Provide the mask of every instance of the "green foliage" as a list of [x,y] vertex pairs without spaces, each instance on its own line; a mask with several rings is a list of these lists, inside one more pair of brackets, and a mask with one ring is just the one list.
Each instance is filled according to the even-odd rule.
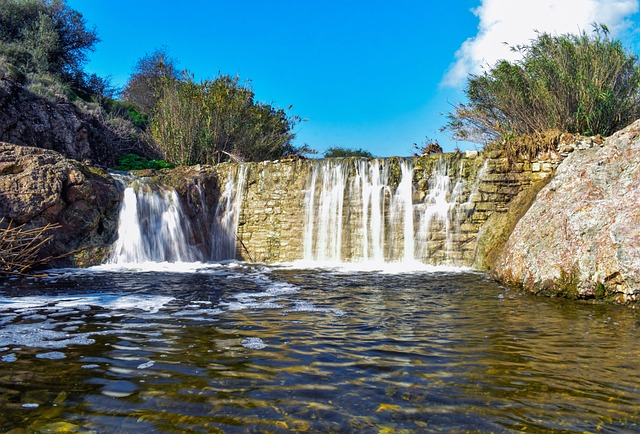
[[125,154],[119,158],[118,165],[113,169],[126,171],[135,170],[155,169],[153,170],[168,168],[173,168],[174,166],[166,161],[162,160],[150,160],[135,154]]
[[513,48],[522,53],[522,59],[514,63],[501,61],[483,75],[470,75],[466,90],[468,103],[456,105],[454,113],[449,114],[448,124],[442,129],[452,132],[455,139],[483,143],[537,133],[552,129],[588,135],[608,135],[629,124],[640,115],[640,69],[637,56],[626,52],[619,41],[610,39],[607,28],[598,25],[591,34],[566,35],[554,36],[542,32],[531,44]]
[[68,7],[64,0],[5,0],[0,3],[0,53],[8,58],[11,63],[21,68],[24,73],[46,73],[60,76],[66,82],[71,82],[82,75],[82,65],[87,59],[87,54],[99,40],[95,30],[87,30],[85,21],[80,13]]
[[150,118],[145,114],[139,112],[137,108],[131,103],[110,98],[107,98],[102,101],[102,106],[106,112],[112,115],[128,120],[136,127],[143,130],[147,127]]
[[578,288],[579,281],[577,268],[574,268],[569,271],[562,269],[560,271],[560,277],[556,283],[556,287],[558,295],[565,298],[574,299],[578,299],[580,295]]
[[253,91],[245,84],[241,84],[237,77],[222,75],[212,80],[197,82],[186,72],[184,72],[180,80],[165,76],[158,84],[158,101],[153,112],[149,127],[150,134],[164,158],[177,164],[213,164],[228,160],[243,161],[255,161],[280,158],[296,152],[291,143],[294,135],[291,131],[298,118],[288,116],[285,111],[264,103],[255,103]]
[[361,148],[357,149],[352,149],[341,147],[330,147],[322,154],[326,158],[344,158],[348,157],[369,158],[375,158],[370,152],[365,150]]

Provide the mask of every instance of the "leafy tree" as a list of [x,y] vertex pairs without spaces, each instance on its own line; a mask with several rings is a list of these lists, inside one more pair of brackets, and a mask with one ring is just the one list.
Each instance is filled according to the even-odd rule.
[[122,99],[134,105],[139,112],[151,114],[157,103],[161,92],[160,86],[166,80],[178,80],[181,74],[177,67],[175,60],[169,56],[165,48],[159,48],[152,53],[146,55],[139,60],[134,67],[134,72],[129,79],[122,93]]
[[241,84],[238,78],[222,75],[212,80],[207,80],[197,83],[186,71],[180,80],[170,77],[163,77],[157,84],[157,101],[150,122],[150,134],[164,158],[178,164],[193,164],[198,163],[213,164],[228,160],[243,161],[255,161],[279,158],[296,152],[291,143],[294,136],[292,130],[299,118],[288,116],[285,111],[264,103],[255,103],[253,91],[245,84]]
[[375,157],[368,151],[361,149],[363,148],[356,149],[352,149],[341,147],[330,147],[322,154],[326,158],[343,158],[348,157],[371,158]]
[[448,123],[443,129],[452,132],[455,139],[483,143],[526,135],[538,134],[551,129],[574,133],[608,135],[634,121],[640,114],[640,69],[637,56],[627,53],[618,40],[611,40],[606,26],[594,26],[594,31],[590,35],[584,31],[577,35],[562,35],[558,36],[542,33],[528,45],[513,48],[522,53],[522,59],[513,63],[502,60],[482,75],[469,75],[466,91],[468,102],[457,105],[449,117]]
[[0,4],[0,54],[6,57],[13,64],[22,68],[24,73],[48,73],[59,77],[69,83],[83,77],[82,67],[87,59],[87,52],[92,51],[99,40],[95,30],[87,29],[85,20],[79,12],[68,7],[64,0],[2,0]]

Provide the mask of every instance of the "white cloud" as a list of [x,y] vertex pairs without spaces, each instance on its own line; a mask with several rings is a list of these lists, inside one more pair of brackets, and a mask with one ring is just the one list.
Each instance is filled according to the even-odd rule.
[[592,23],[606,23],[613,36],[630,26],[628,17],[639,10],[638,0],[481,0],[481,5],[472,11],[480,20],[477,35],[465,41],[456,53],[456,60],[447,72],[441,84],[448,86],[457,87],[462,84],[469,73],[480,73],[483,67],[492,66],[500,59],[513,60],[519,55],[510,50],[511,46],[525,44],[535,38],[535,31],[557,34],[576,33],[581,30],[590,30]]

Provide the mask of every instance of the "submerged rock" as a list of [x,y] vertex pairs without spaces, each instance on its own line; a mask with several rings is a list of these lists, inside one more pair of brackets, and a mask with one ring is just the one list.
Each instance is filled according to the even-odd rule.
[[558,168],[554,179],[539,192],[534,203],[516,225],[492,270],[493,276],[505,283],[519,285],[536,292],[544,292],[572,297],[611,297],[623,301],[635,300],[640,289],[640,120],[609,138],[602,147],[598,146],[571,153]]

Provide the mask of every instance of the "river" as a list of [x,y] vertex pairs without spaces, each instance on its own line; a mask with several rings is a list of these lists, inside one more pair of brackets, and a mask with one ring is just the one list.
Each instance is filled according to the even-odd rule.
[[0,431],[31,432],[228,432],[232,433],[293,432],[379,433],[414,432],[640,432],[640,346],[636,345],[640,326],[639,314],[630,307],[542,298],[499,286],[483,274],[463,269],[428,268],[411,271],[334,268],[306,268],[304,264],[272,265],[226,262],[206,264],[154,264],[152,268],[109,265],[86,270],[54,270],[44,279],[13,279],[0,282]]

